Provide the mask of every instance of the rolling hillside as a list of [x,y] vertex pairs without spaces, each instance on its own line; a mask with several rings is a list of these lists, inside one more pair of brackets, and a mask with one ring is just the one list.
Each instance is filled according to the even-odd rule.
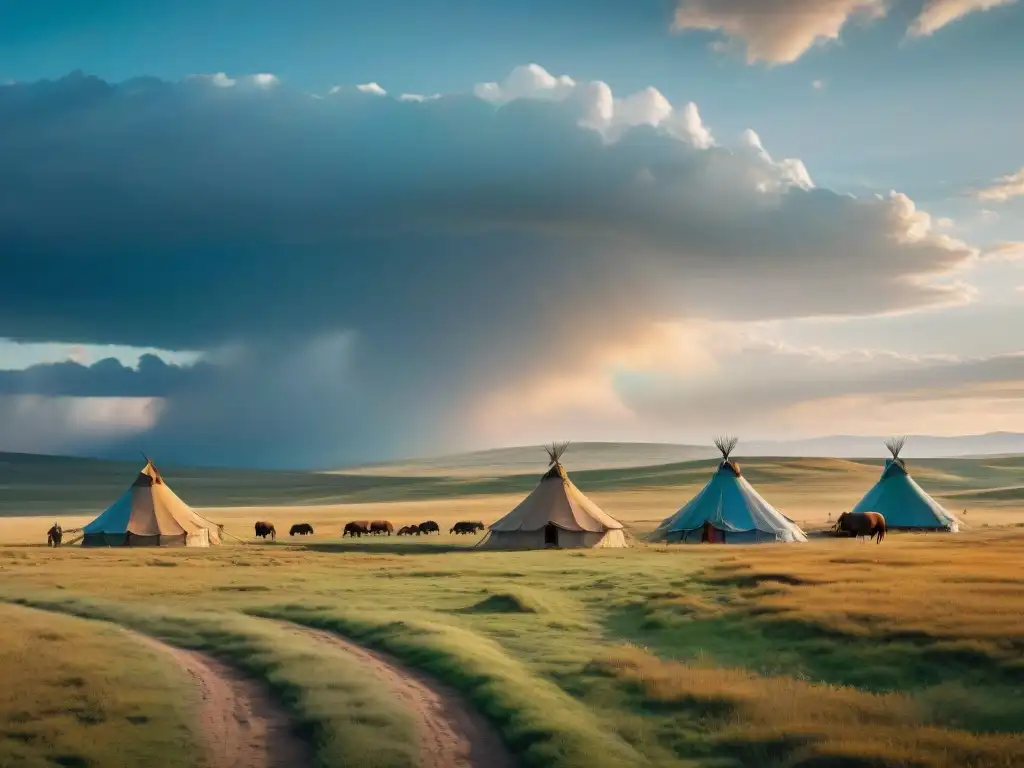
[[[333,471],[340,474],[375,475],[470,477],[527,474],[542,469],[546,460],[541,446],[519,446],[448,455],[434,458],[411,459],[341,468]],[[661,465],[716,457],[719,453],[712,445],[702,446],[656,443],[611,443],[581,442],[571,444],[567,458],[577,470],[613,469]]]
[[[451,474],[442,474],[439,468],[421,476],[400,474],[401,465],[393,465],[389,475],[381,468],[363,473],[282,472],[161,466],[162,471],[176,492],[196,507],[290,506],[369,502],[406,501],[522,493],[532,488],[547,464],[534,448],[526,465],[526,454],[486,452],[499,463],[486,465],[478,454],[470,472],[452,464]],[[0,516],[96,513],[105,508],[130,485],[142,463],[0,453]],[[878,477],[882,460],[773,457],[739,458],[745,476],[765,493],[800,499],[819,499],[838,510],[851,505]],[[1005,456],[964,459],[922,459],[908,461],[913,474],[924,487],[954,506],[1016,506],[1024,502],[1024,456]],[[716,464],[713,458],[633,466],[609,466],[587,469],[571,454],[566,461],[576,483],[590,494],[677,489],[680,504],[707,479]],[[628,451],[614,444],[593,450],[590,456],[607,464]],[[643,449],[657,454],[658,448]]]

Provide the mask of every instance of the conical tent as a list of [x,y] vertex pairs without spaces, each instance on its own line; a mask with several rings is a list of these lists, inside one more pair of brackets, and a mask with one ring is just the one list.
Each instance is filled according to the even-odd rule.
[[946,510],[922,489],[909,474],[904,461],[899,455],[905,443],[905,438],[894,438],[885,443],[892,456],[886,460],[881,477],[852,510],[852,512],[877,512],[883,515],[890,530],[927,530],[957,532],[961,523],[956,516]]
[[796,523],[773,508],[743,476],[738,465],[729,457],[738,442],[737,438],[720,438],[714,442],[722,454],[722,459],[713,477],[694,498],[674,514],[664,520],[650,537],[652,541],[695,543],[719,543],[742,544],[773,542],[795,543],[808,541],[805,534]]
[[168,487],[152,462],[148,461],[130,488],[106,510],[83,528],[82,546],[175,546],[205,547],[221,544],[219,527],[199,516]]
[[586,497],[570,480],[560,461],[568,443],[548,447],[550,466],[533,491],[512,511],[490,526],[488,537],[480,544],[485,547],[531,549],[555,546],[563,548],[628,547],[621,523],[602,511],[598,505]]

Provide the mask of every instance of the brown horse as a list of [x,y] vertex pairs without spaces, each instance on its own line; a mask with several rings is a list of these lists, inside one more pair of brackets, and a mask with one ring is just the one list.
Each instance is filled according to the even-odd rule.
[[886,521],[882,514],[875,512],[866,512],[854,513],[844,512],[839,517],[834,527],[836,534],[844,533],[855,536],[859,539],[864,536],[871,538],[876,538],[876,543],[881,543],[886,533]]
[[393,533],[394,529],[393,525],[390,521],[384,520],[371,521],[369,528],[370,533],[375,535],[385,533],[389,536]]

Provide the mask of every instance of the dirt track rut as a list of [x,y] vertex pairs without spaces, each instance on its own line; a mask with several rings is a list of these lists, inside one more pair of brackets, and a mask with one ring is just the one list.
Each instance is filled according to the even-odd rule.
[[200,693],[201,703],[198,719],[206,750],[206,765],[210,768],[298,768],[312,764],[309,747],[291,733],[288,716],[271,698],[263,687],[210,656],[169,645],[148,636],[130,632],[139,642],[172,658],[192,679]]
[[332,633],[285,622],[278,622],[279,626],[348,654],[374,673],[392,692],[414,717],[421,739],[421,755],[420,768],[514,768],[518,764],[508,751],[496,730],[479,714],[465,705],[457,692],[423,674],[408,669],[387,655],[367,649]]

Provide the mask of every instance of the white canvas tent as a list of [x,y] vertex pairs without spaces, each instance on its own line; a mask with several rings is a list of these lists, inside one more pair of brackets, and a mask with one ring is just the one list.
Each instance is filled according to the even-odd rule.
[[621,547],[628,546],[621,523],[605,513],[598,505],[586,497],[570,480],[560,461],[568,443],[548,447],[550,467],[533,491],[509,513],[490,526],[488,537],[480,545],[484,547],[526,549],[551,547],[570,548]]
[[199,516],[169,488],[152,462],[148,461],[130,488],[111,506],[83,528],[82,546],[174,546],[207,547],[221,543],[219,526]]
[[894,438],[885,442],[892,456],[886,460],[881,477],[852,510],[852,512],[877,512],[883,515],[889,530],[925,530],[958,532],[961,522],[957,517],[945,509],[922,489],[909,474],[904,461],[899,454],[905,444],[905,438]]
[[650,537],[652,541],[695,543],[719,543],[742,544],[773,542],[795,543],[808,541],[805,534],[795,522],[780,513],[763,498],[758,493],[742,474],[738,464],[729,457],[738,442],[737,438],[719,438],[714,442],[722,454],[722,459],[713,477],[691,501],[661,523]]

